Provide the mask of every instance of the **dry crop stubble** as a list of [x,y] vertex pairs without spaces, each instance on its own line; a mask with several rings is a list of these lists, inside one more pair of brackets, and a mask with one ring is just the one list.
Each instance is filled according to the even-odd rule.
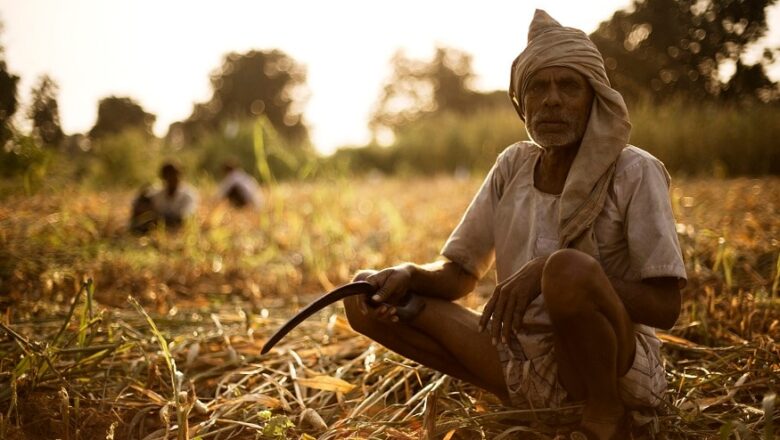
[[[267,337],[297,308],[319,292],[348,280],[356,269],[432,259],[480,184],[477,179],[430,178],[426,179],[381,178],[278,185],[267,193],[267,203],[260,215],[219,208],[207,199],[194,224],[175,236],[160,231],[142,239],[123,232],[131,193],[103,194],[75,190],[12,200],[0,207],[0,271],[4,313],[0,347],[0,438],[36,438],[51,432],[62,438],[139,438],[243,438],[401,438],[550,437],[554,430],[538,422],[538,415],[503,407],[487,393],[404,360],[350,331],[340,306],[332,307],[303,324],[266,357],[256,356]],[[676,180],[671,194],[689,277],[681,318],[673,330],[662,333],[669,381],[668,404],[655,418],[636,418],[647,425],[634,433],[660,432],[662,438],[746,438],[771,438],[778,422],[774,407],[780,364],[780,302],[778,294],[780,179]],[[478,309],[490,293],[493,281],[489,276],[465,302]],[[149,315],[148,319],[126,301],[132,295]],[[89,276],[95,280],[94,292],[81,283]]]

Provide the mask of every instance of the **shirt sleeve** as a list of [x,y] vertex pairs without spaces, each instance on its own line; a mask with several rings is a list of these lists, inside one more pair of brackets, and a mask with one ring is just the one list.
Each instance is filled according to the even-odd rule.
[[180,208],[178,210],[182,218],[186,218],[194,214],[197,208],[198,200],[198,195],[196,191],[191,188],[187,188],[183,195]]
[[220,182],[217,190],[216,197],[219,199],[225,198],[233,185],[236,183],[236,175],[233,171],[224,177]]
[[441,255],[453,262],[458,263],[464,269],[478,278],[482,278],[490,268],[495,258],[494,220],[496,207],[503,192],[503,188],[509,173],[510,162],[508,149],[499,155],[498,159],[490,171],[458,224],[447,240],[441,251]]
[[624,180],[615,184],[616,192],[622,192],[618,198],[625,201],[625,226],[631,265],[639,274],[642,279],[658,277],[674,277],[684,282],[687,278],[677,235],[669,194],[670,177],[662,163],[654,158],[643,157],[642,159],[631,165],[615,179]]

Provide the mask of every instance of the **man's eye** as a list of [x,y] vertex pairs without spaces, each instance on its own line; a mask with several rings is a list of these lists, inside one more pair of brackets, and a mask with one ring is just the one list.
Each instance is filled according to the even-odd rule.
[[561,85],[562,90],[566,93],[569,94],[575,93],[579,92],[582,88],[578,83],[572,82],[566,82]]
[[530,85],[528,89],[528,93],[534,94],[538,94],[541,93],[543,88],[541,84],[537,83],[534,83]]

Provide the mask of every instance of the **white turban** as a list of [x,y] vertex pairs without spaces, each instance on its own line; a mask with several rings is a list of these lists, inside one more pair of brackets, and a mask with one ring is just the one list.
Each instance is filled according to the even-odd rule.
[[603,208],[606,195],[614,173],[615,163],[621,151],[627,145],[631,126],[628,119],[628,113],[622,96],[610,86],[601,55],[594,43],[580,30],[562,26],[545,12],[537,9],[529,28],[528,45],[513,62],[512,67],[509,94],[520,117],[525,121],[525,111],[523,107],[523,97],[530,78],[541,69],[549,67],[565,67],[577,71],[588,81],[595,93],[588,124],[576,157],[566,180],[560,201],[559,218],[559,235],[561,247],[574,247],[595,256],[598,252],[592,227],[596,218]]

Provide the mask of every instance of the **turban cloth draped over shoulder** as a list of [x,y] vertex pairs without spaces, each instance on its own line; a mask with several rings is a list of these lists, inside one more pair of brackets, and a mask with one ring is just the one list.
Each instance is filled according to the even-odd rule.
[[517,57],[512,64],[509,94],[515,108],[523,121],[525,121],[525,110],[523,106],[523,97],[530,78],[541,69],[549,67],[564,67],[574,70],[583,76],[594,90],[594,98],[587,127],[578,152],[570,170],[561,195],[559,214],[559,236],[561,248],[573,247],[597,257],[598,254],[592,225],[602,209],[615,169],[615,163],[621,151],[627,145],[631,126],[629,122],[627,110],[622,96],[610,86],[602,57],[594,43],[580,30],[562,26],[544,11],[537,9],[529,28],[528,45]]

